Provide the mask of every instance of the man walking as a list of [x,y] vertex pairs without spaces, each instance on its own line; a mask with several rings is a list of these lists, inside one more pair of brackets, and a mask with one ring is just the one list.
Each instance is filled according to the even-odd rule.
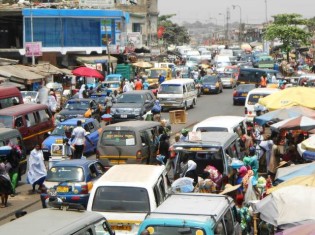
[[85,139],[92,145],[94,146],[93,142],[87,137],[87,133],[83,127],[82,126],[82,122],[83,121],[79,120],[77,122],[77,127],[73,129],[72,134],[71,141],[72,145],[74,148],[73,158],[75,159],[79,159],[82,157],[85,143]]

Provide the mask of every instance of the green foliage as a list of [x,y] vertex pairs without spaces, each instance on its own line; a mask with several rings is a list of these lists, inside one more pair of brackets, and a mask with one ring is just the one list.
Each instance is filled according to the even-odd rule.
[[308,25],[309,21],[307,19],[303,19],[300,14],[280,14],[275,16],[274,17],[274,22],[268,25],[264,33],[264,39],[272,41],[278,38],[282,43],[282,49],[288,54],[291,49],[299,45],[308,45],[311,34],[307,32],[298,26]]
[[162,25],[165,29],[164,33],[162,38],[164,42],[164,44],[169,45],[173,44],[177,45],[188,44],[190,41],[190,37],[186,28],[177,24],[172,22],[170,18],[176,15],[174,14],[170,14],[172,15],[165,15],[159,16],[158,21],[158,27]]

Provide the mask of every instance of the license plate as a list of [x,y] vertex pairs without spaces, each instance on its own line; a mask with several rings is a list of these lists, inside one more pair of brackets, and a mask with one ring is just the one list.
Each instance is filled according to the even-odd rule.
[[111,229],[114,230],[120,230],[131,231],[132,227],[129,225],[111,225]]
[[70,192],[69,191],[69,187],[59,186],[57,188],[57,192],[62,193]]
[[113,164],[126,164],[126,160],[110,160],[110,163]]
[[122,118],[127,118],[127,115],[125,114],[119,116]]
[[208,92],[210,90],[207,88],[205,88],[204,91]]
[[48,149],[42,149],[43,152],[49,152]]
[[242,94],[243,97],[246,97],[248,95],[246,94]]

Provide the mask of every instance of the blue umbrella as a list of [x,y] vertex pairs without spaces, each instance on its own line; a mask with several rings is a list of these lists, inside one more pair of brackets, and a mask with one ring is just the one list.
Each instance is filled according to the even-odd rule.
[[275,121],[275,122],[283,120],[290,118],[293,118],[298,117],[303,115],[304,116],[312,118],[315,118],[315,110],[310,109],[305,107],[299,106],[293,106],[293,107],[281,109],[269,112],[260,116],[256,117],[255,118],[254,122],[255,122],[262,126],[263,125],[271,121]]
[[310,175],[315,173],[315,163],[305,163],[307,164],[302,164],[279,168],[276,175],[276,182],[280,183],[288,180],[298,176],[305,176]]

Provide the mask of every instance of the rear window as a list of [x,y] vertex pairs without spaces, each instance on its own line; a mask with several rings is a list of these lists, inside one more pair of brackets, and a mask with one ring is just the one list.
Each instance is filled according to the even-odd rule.
[[67,181],[76,182],[80,182],[84,181],[84,173],[82,168],[81,167],[69,166],[52,166],[47,173],[46,181],[57,182]]
[[256,105],[254,104],[258,103],[259,99],[262,98],[266,97],[266,96],[270,94],[250,94],[248,100],[248,105]]
[[21,104],[19,97],[15,96],[17,97],[12,97],[0,99],[0,109],[4,109],[5,108],[10,107],[17,104]]
[[104,131],[102,135],[101,143],[102,145],[113,146],[134,146],[136,143],[136,137],[134,132],[133,131],[117,130],[114,130],[110,131]]
[[96,191],[93,202],[92,209],[94,211],[118,212],[139,213],[146,213],[150,211],[150,206],[148,193],[146,189],[137,187],[130,187],[108,186],[99,186]]
[[12,128],[13,118],[12,116],[8,116],[0,115],[0,123],[6,127],[11,128]]
[[223,127],[199,127],[198,126],[197,131],[204,132],[228,132],[228,129]]

